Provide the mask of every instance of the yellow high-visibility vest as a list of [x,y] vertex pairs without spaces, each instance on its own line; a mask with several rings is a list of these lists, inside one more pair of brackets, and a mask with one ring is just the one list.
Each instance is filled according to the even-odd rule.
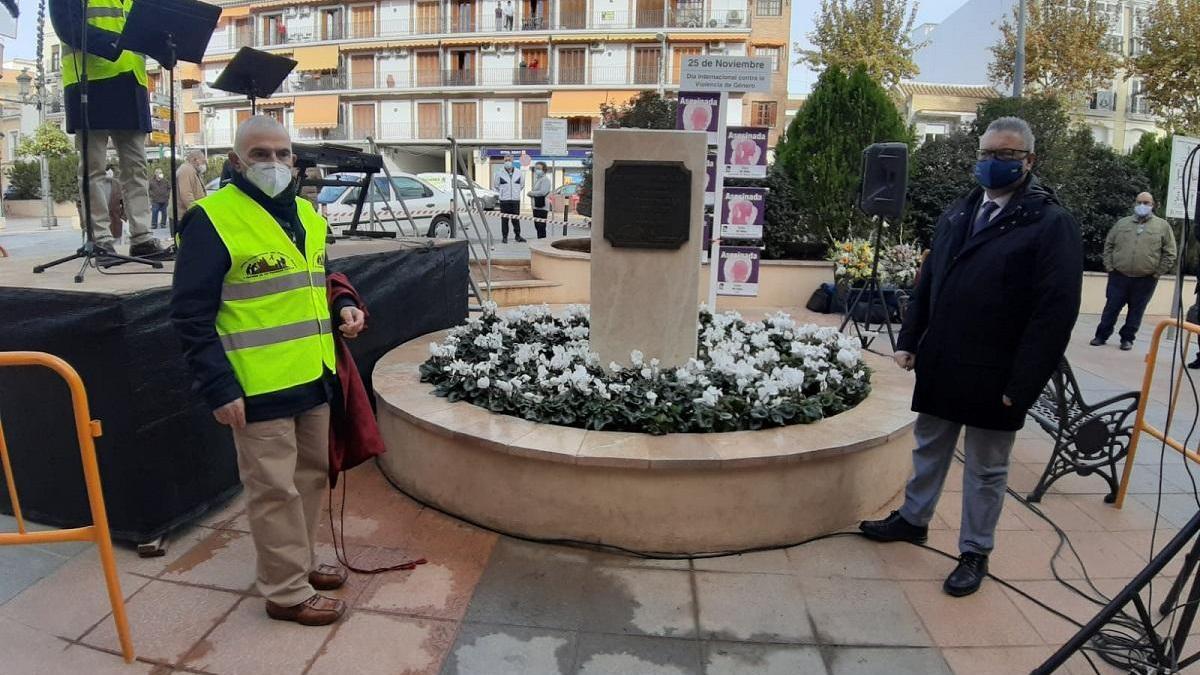
[[[82,54],[64,44],[62,60],[63,86],[68,87],[79,83],[82,76],[83,62],[86,58],[86,69],[89,82],[95,82],[112,78],[127,72],[132,72],[142,88],[148,87],[145,59],[142,55],[128,51],[122,51],[117,60],[113,61],[90,54]],[[127,15],[132,7],[134,0],[87,0],[87,23],[97,28],[119,34],[123,32]]]
[[[247,397],[274,392],[317,380],[325,369],[336,373],[336,359],[325,281],[326,223],[307,200],[296,198],[297,208],[305,233],[303,254],[270,213],[231,183],[195,203],[205,211],[229,253],[231,265],[224,279],[221,302],[216,319],[216,330],[236,376]],[[186,233],[180,237],[181,246],[186,246]]]

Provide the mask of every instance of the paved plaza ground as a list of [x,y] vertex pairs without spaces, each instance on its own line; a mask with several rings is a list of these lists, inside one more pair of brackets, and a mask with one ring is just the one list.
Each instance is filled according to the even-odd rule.
[[[908,544],[875,545],[853,534],[780,550],[713,559],[647,560],[522,541],[473,527],[414,502],[390,487],[372,463],[351,471],[345,529],[351,557],[358,566],[377,566],[419,554],[430,561],[413,571],[357,577],[337,594],[352,607],[341,624],[320,629],[270,621],[252,589],[254,553],[240,497],[175,537],[165,558],[141,559],[125,547],[117,553],[139,661],[127,667],[120,659],[95,549],[82,543],[0,549],[0,673],[208,673],[226,675],[313,673],[629,674],[732,673],[1021,673],[1036,666],[1075,631],[1074,627],[991,579],[971,598],[952,599],[939,588],[954,561]],[[1101,500],[1106,486],[1097,477],[1063,479],[1045,498],[1040,508],[1066,532],[1083,563],[1067,552],[1055,563],[1061,576],[1080,584],[1085,570],[1102,592],[1113,593],[1147,562],[1158,497],[1159,445],[1146,442],[1135,465],[1131,497],[1120,512]],[[1049,524],[1012,498],[1004,509],[991,572],[1082,622],[1099,609],[1055,582],[1051,562],[1059,540]],[[1097,318],[1084,315],[1079,322],[1068,354],[1089,397],[1097,399],[1140,386],[1147,338],[1131,353],[1087,346]],[[1198,509],[1192,486],[1179,455],[1166,453],[1158,544],[1163,543]],[[1033,487],[1050,453],[1050,439],[1031,424],[1018,435],[1010,484],[1022,494]],[[943,552],[955,553],[961,502],[961,465],[954,466],[929,542]],[[1161,420],[1168,395],[1164,377],[1152,400],[1152,417]],[[1196,404],[1185,394],[1180,416],[1189,423]],[[322,557],[332,560],[328,528],[321,528]],[[1065,672],[1094,672],[1077,657]],[[12,518],[0,517],[0,531],[16,530]],[[43,254],[46,242],[23,248]],[[1165,592],[1166,582],[1155,585],[1156,599]]]

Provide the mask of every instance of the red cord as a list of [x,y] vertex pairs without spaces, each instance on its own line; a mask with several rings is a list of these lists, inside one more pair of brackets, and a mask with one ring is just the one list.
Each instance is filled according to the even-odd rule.
[[351,571],[361,574],[376,574],[393,571],[409,571],[415,569],[416,565],[426,564],[427,560],[423,557],[388,566],[370,569],[356,567],[349,563],[345,550],[344,539],[344,521],[348,475],[343,471],[341,478],[342,488],[341,507],[338,516],[339,528],[342,532],[340,539],[334,527],[333,500],[334,487],[329,488],[330,529],[336,556],[339,563]]

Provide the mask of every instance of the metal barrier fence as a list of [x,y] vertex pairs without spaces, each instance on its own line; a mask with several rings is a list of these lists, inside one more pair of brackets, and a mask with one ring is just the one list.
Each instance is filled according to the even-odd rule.
[[42,531],[28,531],[21,512],[20,503],[2,424],[0,424],[0,464],[3,468],[7,489],[18,531],[14,533],[0,533],[0,545],[21,545],[77,541],[94,542],[97,546],[123,656],[127,663],[132,663],[135,655],[113,552],[94,443],[94,438],[102,435],[101,422],[90,419],[85,387],[77,372],[65,361],[52,355],[39,352],[0,352],[0,367],[40,366],[52,370],[65,380],[71,395],[75,427],[79,445],[85,482],[93,522],[90,526]]

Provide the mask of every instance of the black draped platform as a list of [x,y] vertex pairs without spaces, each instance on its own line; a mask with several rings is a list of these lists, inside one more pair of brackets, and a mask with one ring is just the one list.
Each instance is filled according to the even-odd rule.
[[[194,394],[179,343],[168,321],[170,275],[141,273],[143,268],[112,268],[113,276],[90,273],[84,284],[73,284],[67,265],[34,276],[30,260],[0,259],[0,351],[31,350],[48,352],[67,360],[80,374],[87,388],[92,417],[102,421],[104,434],[96,443],[113,538],[129,542],[149,541],[195,519],[229,499],[240,490],[234,448],[229,430],[215,423],[207,406]],[[465,242],[341,241],[329,247],[329,271],[346,273],[364,298],[372,315],[368,330],[350,344],[370,393],[373,366],[387,351],[413,338],[460,323],[467,314],[468,250]],[[0,368],[0,417],[9,446],[23,513],[30,520],[56,526],[78,526],[90,522],[67,389],[52,372],[39,368]],[[7,491],[0,481],[0,511],[12,513]]]

